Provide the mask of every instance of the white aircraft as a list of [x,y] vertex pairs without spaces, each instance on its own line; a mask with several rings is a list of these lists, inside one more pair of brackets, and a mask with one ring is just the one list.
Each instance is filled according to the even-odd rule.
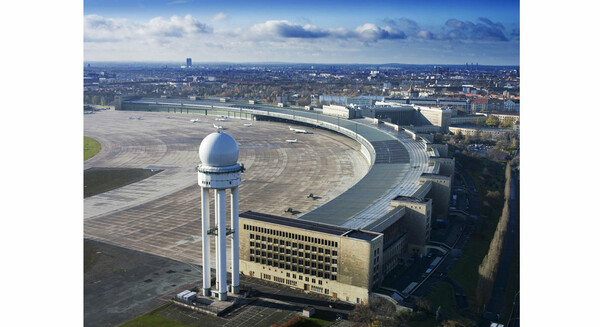
[[297,139],[289,139],[285,141],[288,143],[297,143]]
[[199,121],[198,119],[191,119],[190,122],[195,123]]
[[244,126],[248,127],[252,126],[252,123],[248,123],[244,124]]
[[170,116],[166,116],[166,119],[171,119],[174,118]]
[[221,117],[214,119],[217,121],[226,121],[228,117],[226,116],[221,116]]
[[136,119],[138,120],[142,120],[142,117],[141,116]]
[[217,129],[221,130],[224,128],[222,126],[218,125],[217,125],[213,123],[213,127]]
[[309,134],[309,132],[303,129],[297,129],[293,128],[290,126],[288,126],[290,130],[296,133],[300,133]]

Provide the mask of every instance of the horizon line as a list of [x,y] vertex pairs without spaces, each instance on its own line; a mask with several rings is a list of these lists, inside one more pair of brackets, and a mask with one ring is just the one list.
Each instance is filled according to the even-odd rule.
[[[235,64],[239,65],[260,64],[281,64],[304,65],[375,65],[379,66],[390,65],[419,66],[465,66],[465,64],[481,66],[485,67],[488,66],[503,66],[520,67],[520,64],[480,64],[476,62],[467,63],[451,64],[434,63],[418,64],[398,63],[394,62],[378,63],[322,63],[300,62],[272,61],[254,61],[242,62],[222,61],[224,62],[216,61],[208,61],[206,62],[197,62],[192,65],[193,66],[204,64]],[[98,63],[113,64],[117,63],[126,64],[171,64],[181,66],[185,66],[185,61],[139,61],[117,60],[92,60],[88,61],[84,60],[84,64]]]

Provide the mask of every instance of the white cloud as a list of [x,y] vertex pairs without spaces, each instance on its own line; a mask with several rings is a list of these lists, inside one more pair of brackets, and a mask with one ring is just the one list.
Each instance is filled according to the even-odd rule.
[[153,18],[145,23],[137,23],[124,19],[105,18],[98,15],[88,15],[84,17],[84,40],[87,42],[114,42],[132,39],[160,37],[163,38],[173,38],[192,37],[199,34],[212,33],[212,28],[189,15],[183,17],[175,15],[169,18],[157,17]]
[[229,19],[229,15],[225,14],[226,13],[219,12],[219,13],[212,17],[211,20],[214,22],[220,22],[227,21]]

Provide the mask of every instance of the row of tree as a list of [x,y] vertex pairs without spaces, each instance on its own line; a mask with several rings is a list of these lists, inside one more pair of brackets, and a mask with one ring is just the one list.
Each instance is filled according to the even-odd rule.
[[479,278],[476,291],[476,300],[480,306],[489,302],[492,294],[493,288],[497,273],[501,255],[504,244],[505,234],[508,228],[508,224],[510,215],[509,208],[510,187],[511,177],[511,163],[507,161],[506,168],[506,179],[504,191],[504,206],[493,237],[490,243],[489,249],[487,254],[478,268]]
[[514,123],[517,120],[514,118],[508,118],[501,121],[497,116],[493,115],[489,115],[487,119],[483,117],[477,119],[475,123],[478,126],[494,127],[505,128],[512,128]]

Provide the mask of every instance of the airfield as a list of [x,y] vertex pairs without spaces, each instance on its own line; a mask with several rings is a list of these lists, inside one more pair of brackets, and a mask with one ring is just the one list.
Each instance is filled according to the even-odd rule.
[[[84,162],[84,169],[94,167],[117,168],[142,168],[162,170],[158,174],[139,182],[84,199],[84,234],[85,238],[193,264],[201,264],[201,210],[200,193],[195,168],[199,163],[198,148],[203,138],[216,130],[213,124],[221,125],[225,132],[233,136],[240,146],[239,162],[245,166],[239,193],[239,212],[249,210],[294,218],[300,217],[334,199],[360,181],[369,171],[368,163],[360,152],[360,144],[346,136],[320,129],[309,129],[312,134],[293,133],[285,123],[231,119],[216,122],[213,116],[143,112],[105,111],[84,116],[84,134],[99,141],[102,147],[98,155]],[[293,208],[293,214],[283,212],[289,208]],[[306,130],[306,126],[291,126]],[[307,197],[312,193],[314,198]]]

